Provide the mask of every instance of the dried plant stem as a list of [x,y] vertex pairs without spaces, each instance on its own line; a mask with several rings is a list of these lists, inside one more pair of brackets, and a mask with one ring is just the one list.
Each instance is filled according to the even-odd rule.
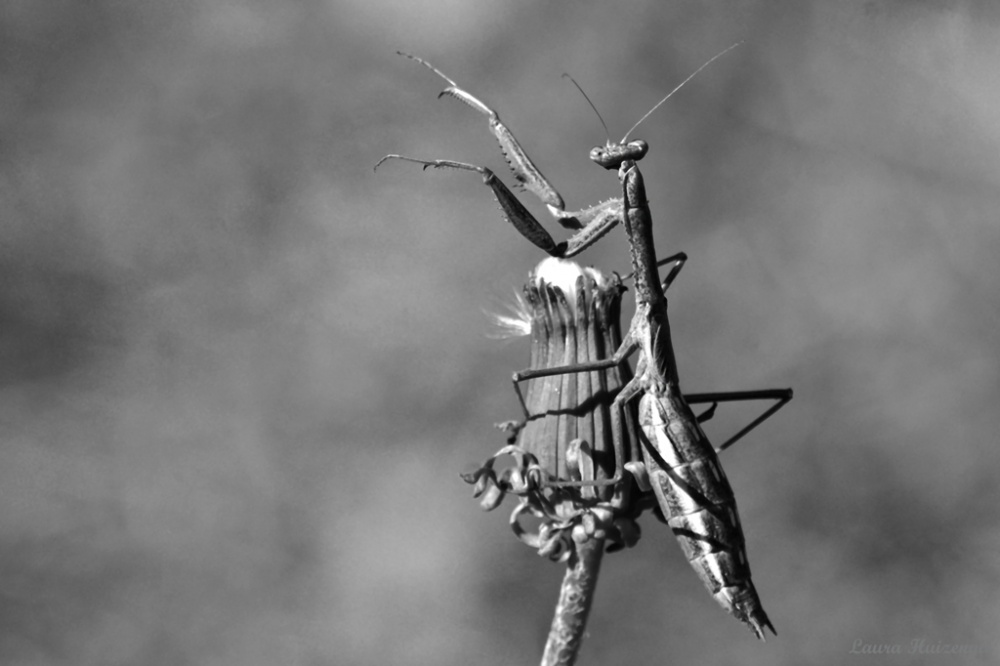
[[540,666],[572,666],[575,662],[585,631],[588,617],[596,587],[604,549],[604,539],[593,538],[577,544],[574,555],[569,560],[542,660]]
[[[632,378],[631,368],[625,363],[606,370],[556,373],[531,379],[522,397],[526,420],[504,424],[518,437],[463,480],[475,486],[474,495],[485,510],[495,509],[507,494],[520,498],[511,516],[510,526],[519,539],[552,561],[568,562],[542,660],[542,666],[573,666],[581,647],[606,545],[619,549],[633,545],[639,536],[634,519],[639,514],[632,483],[598,483],[611,478],[617,465],[611,407],[621,387]],[[540,263],[528,281],[513,329],[531,334],[531,368],[559,368],[607,359],[621,344],[620,306],[623,289],[617,274],[610,277],[568,261],[549,258]]]

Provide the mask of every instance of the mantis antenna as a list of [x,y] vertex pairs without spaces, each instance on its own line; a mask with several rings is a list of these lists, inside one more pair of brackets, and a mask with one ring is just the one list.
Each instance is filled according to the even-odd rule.
[[629,135],[647,118],[673,95],[700,72],[713,62],[735,48],[743,44],[743,40],[732,45],[714,56],[706,62],[686,78],[661,100],[655,105],[643,116],[635,124],[625,135],[622,139],[620,143],[625,144]]
[[577,88],[594,111],[601,123],[605,131],[607,143],[610,145],[610,134],[607,126],[603,118],[596,107],[582,88],[568,73],[564,73],[562,76],[569,79]]

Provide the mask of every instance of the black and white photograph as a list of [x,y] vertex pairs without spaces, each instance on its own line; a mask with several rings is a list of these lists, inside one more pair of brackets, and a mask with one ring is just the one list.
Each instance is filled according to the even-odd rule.
[[0,0],[0,663],[18,666],[392,666],[686,664],[963,666],[1000,663],[1000,56],[1000,4],[983,0],[626,0],[622,2],[406,0]]

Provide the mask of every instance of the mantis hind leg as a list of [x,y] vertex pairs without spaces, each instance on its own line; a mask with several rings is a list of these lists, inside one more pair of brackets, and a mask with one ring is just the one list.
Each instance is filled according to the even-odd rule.
[[[680,272],[688,258],[685,252],[678,252],[678,253],[657,261],[656,263],[657,267],[672,263],[676,264],[671,269],[667,276],[662,282],[661,287],[663,291],[666,291]],[[628,280],[635,276],[633,272],[626,275],[623,279]]]
[[766,389],[736,392],[687,394],[683,397],[688,404],[712,403],[711,407],[702,414],[697,417],[699,423],[706,421],[713,416],[718,404],[722,402],[731,402],[765,400],[772,400],[777,401],[750,423],[716,448],[716,452],[720,452],[726,449],[739,440],[766,420],[792,399],[793,395],[792,388],[786,389]]

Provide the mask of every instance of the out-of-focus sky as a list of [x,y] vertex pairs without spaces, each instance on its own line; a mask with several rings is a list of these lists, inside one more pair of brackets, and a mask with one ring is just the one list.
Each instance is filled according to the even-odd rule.
[[[795,401],[722,457],[739,501],[756,586],[780,636],[761,645],[707,595],[665,527],[649,519],[637,548],[607,557],[580,663],[915,664],[995,663],[1000,656],[998,475],[1000,285],[1000,11],[994,3],[949,1],[528,2],[255,0],[152,2],[7,0],[0,11],[0,661],[10,664],[414,665],[534,663],[539,658],[562,571],[513,539],[503,510],[483,515],[458,476],[504,443],[491,424],[517,415],[508,377],[527,363],[527,340],[496,342],[485,314],[509,299],[543,255],[506,226],[478,176],[390,162],[373,175],[373,163],[390,152],[484,163],[512,183],[482,117],[452,99],[436,100],[443,81],[394,51],[421,54],[497,110],[573,208],[617,194],[617,178],[588,162],[587,151],[605,139],[596,117],[562,73],[578,79],[618,137],[666,92],[718,51],[742,39],[746,43],[709,67],[635,131],[652,146],[643,166],[660,254],[685,250],[691,260],[670,291],[671,315],[682,382],[688,392],[794,386]],[[628,271],[625,235],[618,230],[580,258],[605,270]],[[918,639],[979,651],[974,655],[907,654]],[[748,414],[727,407],[708,428],[721,439]],[[852,655],[866,646],[899,645],[905,658]],[[529,208],[561,239],[542,206],[525,196]]]

